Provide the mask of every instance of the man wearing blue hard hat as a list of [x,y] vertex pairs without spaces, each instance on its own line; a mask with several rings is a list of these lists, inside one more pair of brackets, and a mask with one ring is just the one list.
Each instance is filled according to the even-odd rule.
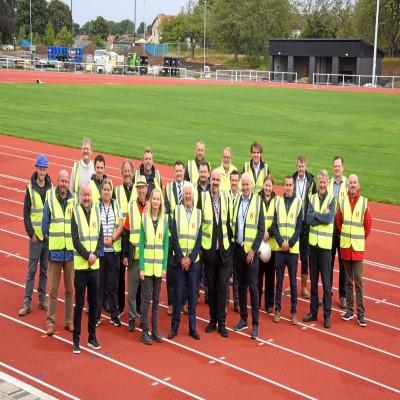
[[44,239],[42,229],[43,210],[48,191],[52,186],[50,177],[47,173],[48,167],[48,161],[46,156],[42,154],[38,156],[35,164],[36,170],[32,175],[30,182],[27,187],[24,202],[24,221],[25,229],[29,237],[29,257],[24,299],[23,305],[19,312],[19,316],[24,316],[31,312],[31,306],[34,281],[38,264],[40,265],[39,279],[38,284],[38,309],[47,310],[46,297],[47,270],[48,264],[48,244]]

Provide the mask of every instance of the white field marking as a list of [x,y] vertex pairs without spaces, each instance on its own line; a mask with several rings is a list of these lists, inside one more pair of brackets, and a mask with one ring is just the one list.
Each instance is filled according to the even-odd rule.
[[25,190],[22,190],[15,188],[10,187],[0,184],[0,187],[3,188],[7,189],[8,190],[15,191],[19,193],[25,193]]
[[[43,386],[63,395],[64,396],[74,400],[80,400],[79,398],[68,393],[33,376],[24,372],[5,363],[0,361],[0,366],[15,373],[33,381]],[[34,395],[38,398],[49,399],[55,399],[54,397],[40,391],[34,387],[16,379],[10,376],[6,376],[5,380],[29,392]],[[46,397],[42,397],[44,393]]]
[[374,261],[365,259],[364,262],[366,264],[380,268],[385,269],[391,270],[396,272],[400,272],[400,267],[394,266],[389,265]]
[[[209,359],[209,364],[219,363],[227,367],[263,381],[300,396],[311,400],[316,399],[311,396],[285,385],[241,367],[218,358],[206,353],[200,351],[193,348],[168,339],[164,338],[164,341],[180,348],[188,351],[203,357]],[[0,277],[1,281],[17,286],[21,288],[25,288],[25,285],[19,283],[6,278]],[[110,317],[102,314],[103,319],[110,319]],[[65,301],[63,299],[57,298],[58,301],[63,302]],[[128,324],[121,321],[122,325],[128,326]],[[135,328],[140,332],[143,331],[139,328]],[[34,289],[34,293],[38,290]]]
[[18,177],[2,173],[0,173],[0,177],[3,178],[13,180],[24,183],[24,184],[28,184],[30,182],[29,179]]
[[16,204],[21,205],[25,204],[23,202],[10,199],[6,198],[0,196],[0,200],[6,201]]
[[392,221],[384,219],[374,217],[371,219],[387,223],[396,224],[400,225],[400,222],[394,221]]
[[24,239],[28,239],[29,238],[25,235],[24,235],[17,233],[1,228],[0,227],[0,231],[5,233],[13,235]]
[[385,230],[375,229],[377,228],[372,228],[372,231],[375,231],[387,234],[398,236],[400,236],[400,233],[390,232]]
[[6,212],[0,211],[0,214],[6,215],[17,219],[23,220],[23,217],[15,215],[16,214],[11,214]]
[[[124,368],[132,372],[136,373],[149,379],[155,381],[164,385],[189,397],[200,400],[204,400],[203,398],[180,387],[164,381],[148,373],[112,358],[103,354],[92,350],[84,346],[80,346],[82,350],[83,350],[102,359]],[[4,318],[30,328],[45,335],[46,331],[33,325],[17,319],[1,312],[0,313],[0,317]],[[72,346],[73,342],[62,337],[58,335],[53,335],[52,337],[63,342]]]

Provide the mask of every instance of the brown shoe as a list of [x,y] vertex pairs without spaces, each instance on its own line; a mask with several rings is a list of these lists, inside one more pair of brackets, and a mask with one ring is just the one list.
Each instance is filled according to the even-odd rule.
[[305,299],[310,299],[310,294],[307,289],[307,274],[306,276],[305,274],[301,276],[301,296]]
[[283,293],[288,296],[291,294],[291,290],[289,285],[288,287],[283,290]]
[[273,316],[273,320],[275,323],[279,323],[280,321],[280,313],[279,311],[275,311],[274,318]]
[[297,314],[295,313],[291,315],[291,322],[293,325],[297,325],[298,321]]
[[23,316],[25,316],[31,312],[31,308],[30,305],[28,305],[24,304],[22,308],[19,311],[18,315],[22,317]]
[[173,306],[172,305],[168,305],[167,313],[168,315],[172,315],[173,310]]
[[73,332],[74,328],[73,327],[73,323],[71,322],[67,324],[66,324],[64,328],[66,328],[64,329],[70,332]]
[[47,328],[47,336],[53,336],[55,331],[54,328],[54,326],[52,325],[48,325]]
[[39,302],[38,307],[38,309],[42,310],[47,311],[47,304],[44,302]]

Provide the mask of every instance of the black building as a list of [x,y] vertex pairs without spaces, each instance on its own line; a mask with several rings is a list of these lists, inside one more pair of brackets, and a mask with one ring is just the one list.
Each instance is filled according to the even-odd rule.
[[[358,79],[349,75],[372,75],[373,63],[373,46],[365,41],[356,39],[271,39],[269,43],[270,70],[277,72],[297,72],[298,80],[313,82],[313,73],[326,74],[342,74],[342,76],[333,76],[329,77],[329,82],[336,84],[344,80],[349,83],[358,83]],[[376,75],[380,75],[382,70],[382,60],[385,54],[379,48],[377,52]],[[319,83],[327,83],[327,75],[316,76],[315,81]],[[371,82],[372,79],[367,77],[360,77],[361,84]],[[289,74],[288,80],[294,80]]]

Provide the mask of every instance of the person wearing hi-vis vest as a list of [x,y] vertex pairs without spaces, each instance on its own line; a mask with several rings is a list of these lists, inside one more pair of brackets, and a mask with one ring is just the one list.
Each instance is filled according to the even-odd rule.
[[208,165],[210,170],[211,168],[210,163],[205,160],[205,145],[203,141],[197,141],[195,147],[195,159],[191,160],[188,160],[187,169],[186,167],[185,175],[184,179],[194,184],[199,180],[199,170],[200,162],[205,161]]
[[336,211],[336,200],[334,196],[327,191],[329,177],[326,170],[321,170],[318,175],[317,180],[317,186],[318,192],[312,195],[308,207],[306,218],[307,224],[310,226],[309,237],[310,279],[311,283],[311,292],[310,311],[303,319],[304,322],[309,322],[317,320],[319,304],[318,293],[318,286],[319,276],[320,274],[323,288],[323,306],[324,328],[331,328],[331,319],[330,321],[332,297],[331,294],[332,285],[330,277],[332,237],[334,228],[334,219]]
[[[338,289],[339,287],[339,305],[342,309],[346,309],[346,274],[343,261],[340,252],[340,233],[337,228],[336,220],[335,218],[334,230],[332,242],[331,259],[331,272],[330,279],[333,286],[333,275],[336,252],[338,256],[339,272]],[[337,202],[336,210],[338,210],[338,206],[340,202],[347,194],[347,178],[343,175],[344,169],[344,159],[340,156],[336,155],[333,160],[333,171],[334,175],[331,179],[328,186],[328,192],[334,196]]]
[[140,317],[141,297],[142,292],[139,268],[139,246],[141,223],[142,216],[147,207],[146,197],[147,197],[148,186],[144,176],[139,176],[135,184],[135,189],[137,192],[137,198],[130,201],[128,205],[128,213],[126,217],[122,238],[122,251],[121,253],[122,263],[127,269],[128,310],[128,330],[133,333],[136,328],[135,318]]
[[[93,204],[98,204],[101,199],[101,187],[102,183],[108,176],[104,174],[105,166],[105,159],[103,155],[100,154],[95,157],[94,161],[94,165],[95,173],[91,177],[90,183],[92,191],[92,198]],[[112,194],[115,198],[113,191],[113,186],[112,189]]]
[[221,164],[219,168],[218,169],[220,173],[221,180],[220,189],[222,191],[229,192],[231,187],[230,179],[232,171],[236,171],[236,167],[232,164],[232,151],[230,147],[227,147],[223,149],[221,159]]
[[[162,194],[159,189],[153,189],[149,199],[148,210],[143,213],[140,231],[139,248],[139,258],[140,278],[143,282],[143,292],[142,290],[143,301],[141,313],[141,329],[142,327],[141,341],[147,345],[151,345],[153,340],[162,344],[163,339],[158,330],[158,314],[160,294],[162,279],[166,277],[166,272],[168,253],[169,236],[168,215],[164,213],[164,208]],[[149,333],[148,315],[151,301],[152,301],[152,317],[151,319],[152,329],[151,337]]]
[[232,219],[232,227],[235,244],[233,257],[234,261],[234,267],[237,271],[239,290],[240,318],[239,322],[232,328],[236,331],[240,331],[248,328],[247,293],[250,289],[250,296],[252,316],[252,324],[251,339],[258,339],[259,315],[258,271],[259,265],[259,248],[264,236],[265,226],[262,200],[259,195],[251,192],[251,179],[250,174],[246,172],[242,174],[242,193],[235,206]]
[[100,213],[104,239],[104,253],[100,258],[99,296],[97,315],[97,325],[101,324],[100,323],[102,307],[110,313],[110,323],[116,327],[120,327],[121,323],[118,316],[118,288],[121,246],[121,240],[120,236],[123,229],[124,219],[122,213],[119,208],[118,202],[112,198],[113,186],[110,179],[106,178],[102,181],[101,188],[101,199],[99,203]]
[[26,232],[29,237],[29,257],[25,288],[24,300],[23,305],[18,314],[20,316],[24,316],[31,312],[31,306],[34,281],[38,264],[40,268],[38,287],[38,309],[47,310],[46,297],[47,267],[48,269],[48,242],[43,238],[42,227],[43,209],[48,191],[52,186],[50,177],[47,173],[48,167],[48,161],[46,156],[42,154],[38,156],[35,164],[36,170],[32,175],[26,190],[24,201],[24,224]]
[[48,282],[49,295],[47,317],[47,335],[52,336],[55,331],[55,324],[58,292],[62,273],[64,282],[65,300],[64,326],[66,330],[73,332],[73,323],[72,318],[73,310],[74,270],[73,263],[74,251],[71,233],[71,220],[74,202],[73,197],[69,189],[69,173],[65,170],[61,170],[58,175],[57,187],[49,191],[44,207],[42,227],[43,234],[48,240],[49,249]]
[[144,176],[148,185],[147,199],[149,198],[150,194],[154,188],[158,188],[161,192],[162,188],[162,184],[160,172],[158,169],[155,169],[153,161],[153,153],[152,149],[148,147],[144,149],[142,163],[139,168],[135,173],[135,182],[140,176]]
[[291,294],[291,321],[294,325],[298,323],[297,314],[297,284],[296,280],[299,250],[299,239],[302,223],[302,204],[300,199],[295,197],[294,192],[294,183],[293,176],[289,175],[284,178],[284,195],[277,200],[273,222],[272,226],[272,230],[279,248],[277,251],[275,264],[276,270],[276,282],[275,305],[274,322],[280,322],[282,288],[285,269],[287,265],[289,275]]
[[269,174],[269,167],[267,163],[262,159],[263,153],[263,146],[258,142],[253,142],[250,148],[251,160],[244,164],[243,172],[246,172],[250,174],[252,183],[252,191],[255,193],[259,193],[260,190],[262,190],[264,177]]
[[85,183],[80,187],[79,192],[80,203],[74,206],[71,222],[71,230],[74,249],[74,265],[75,275],[74,279],[75,293],[74,325],[73,336],[73,353],[80,354],[80,348],[81,324],[85,293],[87,289],[89,306],[88,339],[88,347],[99,351],[101,347],[96,338],[96,319],[98,298],[99,280],[99,257],[102,255],[104,239],[99,206],[92,204],[91,188],[89,183]]
[[264,292],[264,303],[265,309],[268,314],[272,314],[274,305],[275,285],[275,262],[276,252],[279,248],[272,231],[272,224],[275,211],[275,205],[278,198],[279,198],[273,190],[273,177],[269,174],[264,178],[263,189],[259,194],[263,202],[264,209],[265,229],[263,240],[268,243],[271,249],[271,256],[268,262],[263,262],[260,258],[259,267],[259,279],[258,283],[260,307],[261,309],[262,297]]
[[173,216],[170,221],[171,240],[172,250],[169,255],[169,263],[174,281],[175,293],[171,326],[168,338],[172,339],[177,335],[180,323],[181,313],[185,298],[185,287],[187,291],[188,306],[189,335],[198,341],[200,337],[196,329],[196,313],[197,291],[200,275],[200,271],[201,267],[199,254],[201,246],[201,211],[193,206],[193,184],[186,182],[183,189],[183,204],[179,205],[175,208]]
[[[134,166],[131,160],[126,159],[121,162],[121,173],[123,181],[123,185],[116,186],[115,191],[115,195],[120,209],[123,214],[124,218],[126,218],[128,211],[128,205],[131,199],[135,201],[137,197],[137,192],[134,183]],[[121,251],[121,257],[120,272],[118,286],[118,307],[119,315],[123,313],[125,306],[125,278],[126,268],[123,262],[123,257]],[[122,243],[126,234],[127,238],[125,239],[129,241],[129,229],[124,229],[121,236]]]
[[339,209],[337,213],[337,226],[340,233],[340,250],[346,272],[346,302],[347,312],[342,315],[342,319],[347,321],[353,318],[354,288],[356,293],[357,315],[357,321],[361,327],[368,326],[364,317],[365,309],[363,299],[363,263],[365,247],[365,242],[371,231],[371,223],[372,217],[368,205],[368,199],[360,195],[360,187],[357,175],[353,174],[348,177],[348,195],[343,198],[339,204]]
[[213,170],[211,174],[211,179],[210,192],[202,192],[201,210],[202,208],[202,253],[205,273],[208,291],[208,301],[210,316],[210,320],[205,330],[206,333],[210,333],[216,330],[218,322],[218,331],[222,337],[228,337],[228,332],[225,325],[227,292],[230,268],[232,261],[231,247],[232,239],[232,232],[230,218],[230,201],[227,192],[219,192],[220,180],[220,175],[218,170]]
[[73,195],[76,202],[79,203],[79,188],[85,183],[90,182],[92,175],[95,173],[93,161],[91,160],[92,150],[92,143],[90,138],[84,138],[82,141],[81,151],[82,149],[82,159],[74,162],[71,173],[70,186],[70,190]]

